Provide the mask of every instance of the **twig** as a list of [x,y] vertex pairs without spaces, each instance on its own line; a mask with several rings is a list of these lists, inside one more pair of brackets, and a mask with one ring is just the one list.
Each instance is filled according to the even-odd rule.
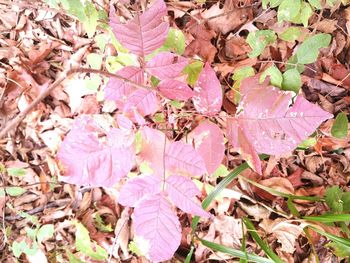
[[105,71],[86,68],[74,68],[69,70],[62,72],[58,78],[44,91],[35,99],[33,101],[28,107],[21,112],[5,126],[5,128],[0,131],[0,139],[6,136],[7,133],[13,129],[25,118],[28,113],[32,110],[43,100],[57,87],[65,80],[72,75],[78,73],[87,73],[100,74],[109,77],[113,77],[121,80],[137,88],[150,89],[150,87],[144,86],[132,81],[117,74],[110,73]]
[[129,208],[125,208],[122,213],[120,219],[120,220],[124,220],[123,221],[119,229],[117,228],[118,226],[118,222],[115,231],[115,238],[113,242],[112,246],[108,260],[108,263],[112,263],[111,262],[113,256],[113,252],[117,243],[120,234],[127,222],[128,222],[129,218]]
[[[33,215],[41,212],[45,210],[43,209],[49,208],[61,206],[65,205],[71,202],[71,200],[70,198],[66,198],[66,199],[57,200],[53,202],[51,202],[43,206],[37,207],[30,210],[24,212],[30,215]],[[22,218],[24,218],[24,216],[20,214],[18,214],[14,216],[5,216],[5,221],[12,221],[19,220]]]

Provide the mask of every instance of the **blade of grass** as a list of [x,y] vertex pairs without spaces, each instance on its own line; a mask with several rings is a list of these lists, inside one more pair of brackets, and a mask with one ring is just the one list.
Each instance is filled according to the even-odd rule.
[[245,218],[244,216],[243,221],[246,226],[248,231],[251,236],[255,241],[261,248],[270,259],[277,263],[283,263],[283,262],[272,250],[268,245],[268,244],[261,239],[256,230],[252,222],[246,217]]
[[313,216],[304,216],[303,219],[313,221],[324,223],[344,222],[350,222],[350,214],[325,214],[327,215]]
[[244,225],[242,221],[242,245],[241,250],[245,255],[246,257],[245,258],[241,258],[240,261],[240,263],[248,263],[248,257],[246,249],[246,236],[244,232]]
[[[228,186],[240,173],[249,168],[249,166],[247,163],[243,163],[227,175],[215,188],[203,201],[202,204],[203,209],[206,209],[211,203],[220,193],[220,192]],[[199,221],[199,217],[195,216],[192,221],[191,227],[192,229],[192,233],[194,233]],[[261,154],[260,159],[265,159],[269,156],[267,155],[262,155]]]
[[323,232],[325,231],[320,230],[317,228],[312,226],[308,226],[309,228],[318,233],[328,238],[332,241],[343,244],[343,245],[348,246],[350,247],[350,239],[339,237],[335,235],[329,233]]
[[270,259],[258,256],[253,254],[245,253],[240,250],[235,249],[231,248],[215,243],[203,239],[199,239],[203,245],[216,251],[217,251],[229,254],[229,255],[243,259],[249,258],[247,259],[251,262],[264,263],[273,263],[274,261]]
[[194,250],[194,246],[192,245],[188,254],[187,255],[184,263],[190,263],[191,262],[191,258],[193,254]]
[[281,196],[279,197],[289,198],[292,200],[302,200],[315,201],[319,201],[323,200],[319,197],[305,196],[299,196],[291,194],[287,194],[276,190],[272,188],[262,185],[256,182],[242,176],[238,176],[242,179],[259,188],[264,190],[269,193],[275,196]]

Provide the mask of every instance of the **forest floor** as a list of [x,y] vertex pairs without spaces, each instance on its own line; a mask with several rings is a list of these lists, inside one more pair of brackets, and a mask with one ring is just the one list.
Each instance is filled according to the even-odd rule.
[[[103,88],[109,78],[81,72],[67,78],[27,114],[23,120],[0,137],[0,262],[96,262],[80,246],[94,246],[95,242],[111,256],[100,255],[105,262],[148,262],[145,258],[137,255],[138,249],[133,240],[132,216],[116,200],[118,196],[117,188],[80,187],[59,181],[63,171],[56,158],[56,154],[75,117],[84,114],[98,114],[111,116],[115,113],[103,98]],[[210,205],[208,211],[215,215],[215,220],[200,220],[195,237],[240,250],[245,241],[246,251],[264,257],[266,251],[242,227],[241,217],[248,216],[253,222],[258,234],[283,262],[340,262],[344,256],[349,255],[349,247],[341,247],[330,243],[330,239],[310,229],[305,231],[303,217],[327,214],[346,214],[350,203],[349,195],[343,200],[350,189],[350,137],[339,139],[330,135],[334,119],[329,119],[322,124],[307,145],[283,156],[269,158],[262,161],[263,175],[246,168]],[[119,67],[116,48],[110,41],[110,32],[98,25],[96,30],[86,30],[89,18],[84,22],[69,10],[52,8],[61,1],[49,0],[45,3],[38,1],[0,0],[0,130],[2,130],[66,70],[76,66],[106,69],[113,71]],[[170,25],[184,33],[186,45],[183,56],[190,58],[197,58],[210,63],[216,72],[224,91],[222,111],[232,115],[236,112],[233,73],[241,67],[253,67],[259,74],[274,63],[282,71],[300,40],[290,42],[277,40],[256,57],[248,57],[252,49],[245,40],[249,31],[269,29],[279,33],[291,26],[288,22],[278,23],[276,8],[263,9],[260,1],[247,0],[205,1],[171,1],[166,1]],[[302,86],[300,93],[309,101],[318,105],[335,116],[342,112],[350,116],[350,37],[350,7],[339,4],[314,11],[307,26],[298,25],[304,37],[319,32],[333,35],[330,47],[322,49],[317,61],[307,66],[301,76]],[[191,216],[178,210],[182,229],[182,241],[171,262],[183,262],[193,245],[195,249],[191,260],[196,263],[212,260],[236,262],[232,255],[210,249],[196,240],[191,244]],[[311,222],[323,231],[338,237],[350,238],[347,223],[325,224],[316,220]],[[179,109],[178,114],[182,114],[179,137],[186,130],[192,130],[204,117],[197,115],[193,116]],[[225,167],[230,172],[243,163],[242,157],[226,145]],[[202,201],[209,191],[203,184],[215,187],[229,172],[197,182],[202,186]],[[100,10],[109,10],[110,0],[94,0],[94,5]],[[159,115],[149,120],[159,128],[166,127]],[[223,119],[219,117],[215,120],[222,129],[226,128]],[[311,200],[298,200],[295,196],[309,196]],[[127,0],[122,12],[128,18]],[[324,194],[328,191],[328,203],[323,200]],[[337,211],[338,204],[345,206]],[[159,109],[160,114],[167,109]]]

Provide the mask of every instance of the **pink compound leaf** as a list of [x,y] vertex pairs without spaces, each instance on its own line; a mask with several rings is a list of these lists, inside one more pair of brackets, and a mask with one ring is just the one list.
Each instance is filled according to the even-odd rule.
[[160,192],[161,181],[159,177],[150,175],[148,176],[141,176],[134,178],[130,180],[121,188],[120,195],[118,201],[121,205],[125,206],[134,207],[137,203],[139,201],[147,195],[152,194],[156,194]]
[[[237,136],[232,135],[231,141],[234,141],[233,145],[240,148],[240,152],[252,156],[252,150],[256,153],[264,153],[274,155],[281,155],[292,151],[304,140],[308,138],[322,122],[332,117],[333,115],[325,111],[318,106],[309,102],[301,96],[297,96],[294,103],[291,107],[292,97],[292,93],[283,91],[271,86],[267,86],[267,82],[259,85],[258,80],[259,76],[252,78],[248,78],[242,82],[241,87],[242,98],[239,106],[240,110],[231,125],[233,132]],[[249,142],[250,146],[243,147],[245,141]]]
[[169,99],[176,100],[185,101],[193,97],[193,90],[186,84],[182,82],[177,80],[168,79],[166,80],[162,80],[159,84],[157,88],[161,94],[165,97]]
[[206,168],[203,159],[196,151],[193,147],[180,141],[176,141],[167,146],[165,154],[165,163],[166,169],[176,173],[183,173],[191,175],[191,176],[202,175],[206,173]]
[[209,174],[214,173],[221,163],[224,157],[225,146],[224,143],[224,136],[221,129],[213,123],[208,121],[204,121],[197,126],[188,136],[187,138],[191,144],[195,147],[196,151],[201,155],[206,165],[206,168]]
[[220,82],[216,76],[215,72],[207,62],[205,66],[200,74],[197,82],[194,87],[194,95],[192,99],[194,104],[195,109],[199,112],[211,116],[215,115],[220,112],[222,104],[222,90]]
[[153,114],[157,111],[159,106],[159,102],[155,92],[150,90],[143,89],[139,89],[130,95],[126,103],[125,104],[123,111],[132,114],[134,110],[138,110],[137,111],[142,117]]
[[180,244],[181,238],[181,227],[178,218],[174,212],[170,203],[164,196],[163,194],[159,193],[151,196],[147,196],[138,203],[134,211],[134,218],[135,234],[138,239],[142,239],[142,245],[146,252],[146,257],[153,262],[162,262],[170,259],[174,254]]
[[169,52],[162,52],[158,54],[148,62],[147,62],[146,66],[146,70],[161,80],[168,79],[172,79],[178,77],[181,73],[188,63],[188,59],[181,56],[179,56]]
[[187,213],[207,218],[211,215],[203,209],[200,204],[195,198],[201,193],[197,187],[189,178],[183,176],[173,175],[166,178],[166,189],[172,202],[179,208],[183,211]]
[[110,12],[110,25],[116,37],[124,47],[125,47],[133,53],[139,56],[144,57],[163,45],[168,33],[169,27],[169,23],[162,20],[167,14],[167,9],[163,0],[157,0],[153,5],[142,14],[137,14],[133,19],[128,21],[126,24],[122,24],[117,16],[116,16],[114,7],[112,5]]
[[165,174],[164,167],[165,158],[164,154],[166,145],[170,144],[169,140],[166,137],[164,133],[158,130],[150,128],[146,126],[141,129],[142,143],[140,155],[142,161],[146,161],[152,169],[155,175],[162,178]]
[[126,176],[131,169],[134,161],[134,151],[129,147],[125,147],[121,145],[110,145],[100,142],[97,136],[100,131],[92,119],[86,116],[82,116],[75,121],[71,130],[67,135],[62,143],[57,155],[62,164],[65,168],[65,174],[62,178],[64,182],[80,185],[99,186],[110,187],[117,183],[121,178]]
[[[137,89],[131,85],[120,79],[114,78],[112,76],[109,80],[104,90],[106,99],[111,100],[116,102],[118,106],[123,105],[128,96],[134,92]],[[127,66],[120,70],[115,73],[134,82],[139,84],[143,84],[144,80],[144,73],[142,69],[135,67],[131,66]]]

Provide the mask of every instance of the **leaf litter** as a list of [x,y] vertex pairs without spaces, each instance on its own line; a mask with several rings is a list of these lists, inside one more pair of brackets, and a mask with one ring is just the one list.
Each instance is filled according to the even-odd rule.
[[[266,62],[273,63],[281,71],[286,69],[289,57],[299,49],[297,44],[305,41],[305,33],[287,44],[278,38],[274,43],[268,43],[258,58],[250,58],[253,46],[249,46],[245,33],[261,30],[280,30],[275,10],[263,11],[257,2],[228,0],[215,3],[210,1],[182,2],[157,0],[158,16],[149,30],[159,24],[158,31],[142,39],[137,34],[137,41],[144,41],[146,46],[131,45],[127,36],[117,39],[134,54],[145,57],[162,46],[168,31],[168,24],[184,34],[186,42],[185,52],[176,56],[168,50],[157,52],[141,70],[139,62],[123,61],[120,46],[110,44],[113,40],[103,26],[98,26],[96,32],[79,21],[95,13],[82,13],[70,3],[65,11],[53,9],[55,1],[33,4],[1,1],[0,34],[0,125],[1,129],[52,83],[63,69],[73,66],[91,66],[88,62],[88,54],[98,54],[105,60],[113,54],[120,53],[116,67],[125,66],[119,73],[139,84],[144,84],[144,70],[162,81],[156,86],[162,98],[149,90],[146,94],[135,94],[136,88],[122,81],[101,78],[94,83],[91,74],[81,73],[74,78],[68,78],[32,111],[0,141],[0,169],[2,186],[0,200],[2,262],[12,262],[17,256],[25,262],[87,262],[100,259],[107,261],[108,254],[113,253],[112,262],[122,261],[145,262],[143,254],[155,261],[166,260],[176,251],[172,260],[184,260],[192,244],[197,248],[193,260],[221,259],[231,260],[231,256],[208,249],[198,242],[191,244],[191,232],[186,230],[191,223],[193,208],[183,207],[189,199],[196,197],[195,205],[210,193],[207,186],[216,187],[227,174],[211,176],[222,163],[230,171],[248,159],[226,143],[227,138],[222,137],[230,128],[226,121],[227,117],[240,116],[240,107],[231,96],[245,96],[244,81],[236,91],[231,89],[236,81],[231,77],[235,70],[245,66],[253,67],[254,74],[263,72],[267,67]],[[261,165],[240,175],[254,181],[256,185],[240,179],[232,181],[226,190],[235,191],[210,206],[210,212],[216,219],[202,219],[197,230],[198,236],[225,246],[241,249],[243,235],[248,238],[246,252],[264,255],[260,247],[249,238],[240,218],[248,215],[254,222],[258,232],[285,262],[306,262],[307,257],[317,257],[321,263],[336,257],[327,240],[316,232],[309,230],[312,242],[307,242],[307,235],[303,232],[304,222],[292,213],[287,198],[280,197],[276,192],[294,196],[321,197],[332,186],[339,186],[345,192],[349,192],[350,148],[349,131],[344,139],[334,138],[331,131],[334,120],[324,117],[316,135],[309,132],[291,147],[300,146],[293,152],[281,152],[288,144],[282,144],[275,162],[259,161],[257,153],[253,159]],[[309,19],[310,28],[300,28],[309,35],[316,32],[332,34],[332,42],[302,74],[302,86],[294,104],[301,98],[313,105],[317,104],[334,116],[341,112],[349,115],[349,69],[346,63],[349,54],[345,46],[349,7],[345,5],[335,9],[326,8],[324,13],[314,13]],[[116,202],[124,196],[125,177],[152,172],[161,175],[166,173],[163,166],[156,163],[164,154],[163,149],[168,149],[165,155],[171,174],[163,182],[173,186],[180,184],[184,191],[179,194],[177,186],[166,196],[154,190],[155,194],[136,201],[140,210],[130,217],[131,212]],[[173,224],[176,237],[166,250],[147,250],[147,240],[137,239],[137,235],[147,237],[149,229],[139,219],[145,211],[158,203],[168,215],[166,224]],[[128,1],[123,1],[125,5],[118,5],[118,20],[111,20],[117,35],[123,35],[128,27],[133,27],[135,11]],[[294,207],[301,216],[319,215],[332,211],[332,204],[307,200],[293,200]],[[191,69],[192,85],[182,75],[185,60],[200,58],[203,63],[197,74]],[[141,153],[136,149],[122,150],[126,143],[139,140],[130,121],[144,126]],[[115,116],[106,114],[107,102],[104,98],[111,100],[127,117],[125,126],[119,123],[117,129]],[[80,130],[73,136],[77,114],[96,114],[93,125]],[[84,141],[90,147],[94,144],[94,152],[87,148],[89,163],[77,162],[84,151],[79,143],[88,128],[89,133]],[[346,237],[346,231],[318,223],[319,228],[337,236]],[[158,123],[149,118],[157,111],[173,121]],[[119,151],[118,156],[129,160],[114,164],[107,152],[113,150]],[[112,178],[111,164],[126,167],[124,173]],[[72,148],[61,163],[54,161],[61,155],[65,144]],[[133,156],[135,152],[146,163],[135,170]],[[189,175],[199,175],[206,172],[211,175],[194,179],[200,181],[201,187],[197,188]],[[109,9],[114,19],[116,14],[109,4],[96,1],[92,5]],[[239,142],[255,143],[249,129]],[[184,153],[194,156],[194,164],[180,161]],[[85,180],[95,175],[94,169],[104,171],[95,181]],[[314,143],[306,147],[300,145],[301,140],[313,138]],[[40,226],[54,226],[54,234],[43,229],[38,237]],[[108,41],[100,49],[97,36],[105,36]],[[216,136],[211,142],[202,130],[207,129]],[[274,134],[276,140],[287,140],[288,134]],[[122,134],[123,141],[110,143],[109,139]],[[247,152],[269,153],[249,146]],[[166,103],[166,99],[184,101],[180,108],[176,102]],[[181,87],[177,93],[168,89],[171,85]],[[127,102],[124,98],[133,92],[135,99]],[[262,113],[257,109],[260,91],[252,109]],[[160,65],[167,69],[167,75],[156,67]],[[84,238],[87,242],[87,250],[80,246]],[[209,86],[204,74],[212,75]],[[174,210],[169,200],[178,205],[179,210]],[[282,22],[283,29],[289,27],[291,22]],[[205,89],[207,94],[198,93],[198,88]],[[116,233],[106,231],[109,224]],[[147,127],[149,123],[155,130],[155,134]],[[146,11],[139,19],[147,19]],[[103,186],[93,189],[89,184]],[[83,187],[62,183],[77,183]],[[291,213],[296,221],[288,220]],[[174,235],[160,238],[174,239]],[[118,246],[112,245],[117,237]],[[162,230],[160,235],[166,234],[168,230]],[[199,214],[205,212],[197,207]],[[70,155],[76,149],[76,156]],[[117,178],[122,180],[114,185]]]

